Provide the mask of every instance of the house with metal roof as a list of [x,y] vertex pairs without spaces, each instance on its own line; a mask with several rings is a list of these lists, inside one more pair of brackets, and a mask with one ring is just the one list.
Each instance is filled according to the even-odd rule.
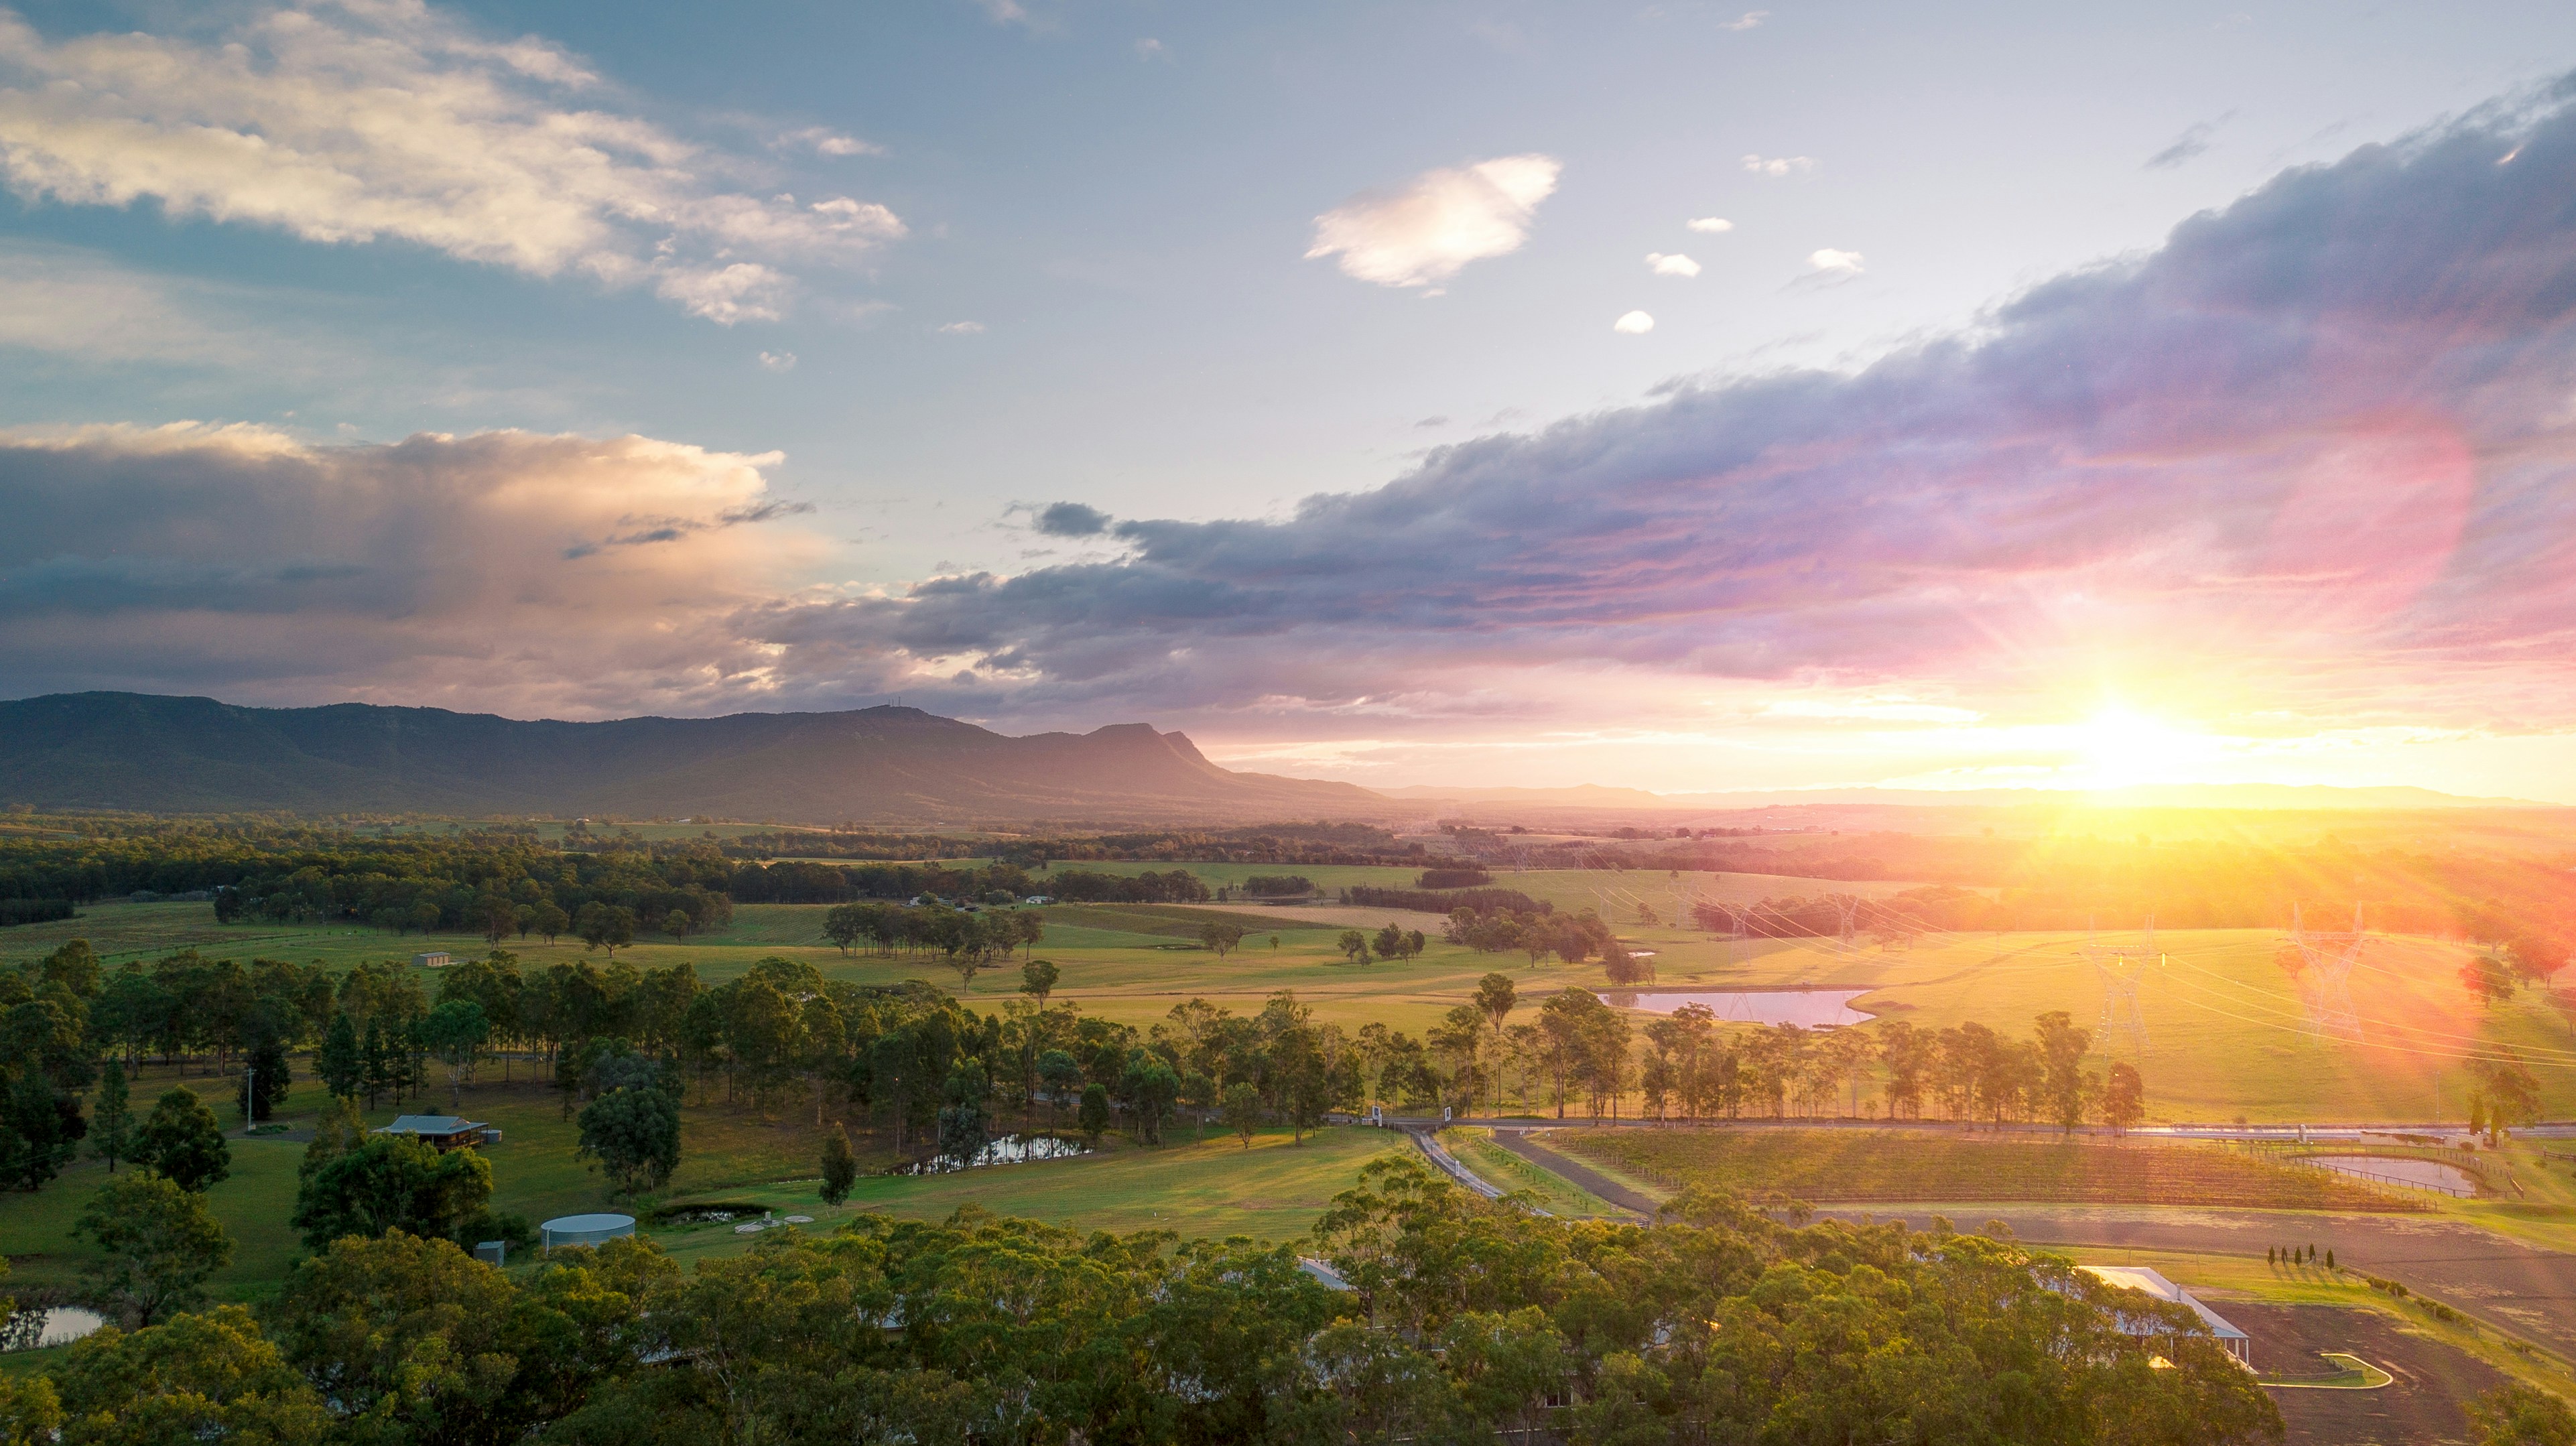
[[484,1124],[453,1115],[401,1115],[388,1125],[372,1130],[372,1134],[416,1138],[443,1152],[488,1143],[497,1143],[499,1132]]
[[[2184,1306],[2196,1314],[2213,1337],[2240,1363],[2250,1368],[2250,1337],[2185,1289],[2149,1267],[2084,1265],[2077,1268],[2105,1283],[2139,1291],[2166,1302]],[[2118,1327],[2124,1334],[2144,1337],[2165,1333],[2159,1323],[2119,1316]]]

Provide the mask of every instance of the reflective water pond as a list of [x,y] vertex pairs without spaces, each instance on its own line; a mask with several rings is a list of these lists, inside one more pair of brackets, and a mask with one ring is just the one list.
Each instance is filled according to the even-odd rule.
[[1850,1008],[1849,1001],[1871,991],[1847,989],[1813,990],[1679,990],[1605,991],[1599,997],[1614,1008],[1642,1010],[1653,1014],[1672,1014],[1687,1004],[1703,1004],[1721,1021],[1769,1025],[1788,1024],[1813,1028],[1865,1023],[1876,1016]]
[[20,1313],[6,1322],[6,1349],[33,1349],[67,1344],[85,1337],[99,1329],[105,1322],[99,1313],[80,1306],[57,1306],[37,1311]]
[[951,1156],[941,1156],[897,1168],[887,1173],[901,1175],[920,1175],[950,1173],[962,1170],[1078,1156],[1090,1152],[1081,1143],[1055,1136],[1023,1136],[1013,1135],[992,1140],[970,1160],[962,1162]]
[[2440,1191],[2462,1197],[2474,1196],[2475,1180],[2457,1167],[2436,1161],[2407,1157],[2359,1156],[2313,1156],[2306,1163],[2371,1181]]

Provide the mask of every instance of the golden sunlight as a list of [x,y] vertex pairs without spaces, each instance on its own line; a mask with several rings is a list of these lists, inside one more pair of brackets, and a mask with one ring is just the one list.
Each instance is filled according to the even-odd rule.
[[2193,781],[2219,750],[2216,737],[2135,710],[2123,704],[2111,702],[2075,729],[2075,742],[2090,787],[2108,789],[2151,783]]

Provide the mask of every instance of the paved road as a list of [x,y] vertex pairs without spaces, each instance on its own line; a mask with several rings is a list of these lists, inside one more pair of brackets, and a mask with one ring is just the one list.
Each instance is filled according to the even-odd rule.
[[[2274,1245],[2333,1250],[2340,1265],[2393,1279],[2504,1330],[2576,1358],[2576,1253],[2540,1249],[2467,1225],[2419,1217],[2168,1207],[1900,1204],[1818,1210],[1820,1217],[1908,1221],[1920,1229],[1939,1213],[1964,1230],[2002,1219],[2021,1240],[2047,1245],[2087,1245],[2258,1256]],[[1494,1133],[1495,1142],[1614,1204],[1652,1216],[1657,1202],[1514,1129]]]

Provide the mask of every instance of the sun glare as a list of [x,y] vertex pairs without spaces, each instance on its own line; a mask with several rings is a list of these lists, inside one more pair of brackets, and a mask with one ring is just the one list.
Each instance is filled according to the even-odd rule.
[[2083,768],[2094,788],[2115,788],[2147,783],[2196,781],[2192,770],[2208,760],[2212,745],[2208,736],[2114,703],[2097,712],[2077,729],[2077,742]]

